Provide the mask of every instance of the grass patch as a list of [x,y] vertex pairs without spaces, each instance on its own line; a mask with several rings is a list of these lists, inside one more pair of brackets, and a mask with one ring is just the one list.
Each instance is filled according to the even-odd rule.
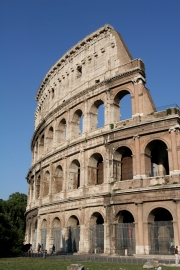
[[[142,265],[134,265],[126,264],[114,263],[92,262],[63,261],[58,259],[54,259],[32,258],[26,258],[20,257],[18,258],[6,258],[0,259],[0,270],[53,270],[67,270],[67,266],[72,265],[70,264],[77,263],[82,264],[85,268],[85,270],[138,270],[143,270]],[[177,267],[163,266],[163,270],[180,270],[180,267]]]

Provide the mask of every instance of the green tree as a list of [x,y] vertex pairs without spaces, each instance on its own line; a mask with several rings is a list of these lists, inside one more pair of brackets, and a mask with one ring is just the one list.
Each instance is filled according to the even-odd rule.
[[7,256],[12,256],[20,254],[24,238],[25,226],[25,217],[24,215],[27,203],[27,196],[18,192],[10,195],[8,201],[0,200],[0,238],[1,242],[0,249],[0,256],[4,257]]

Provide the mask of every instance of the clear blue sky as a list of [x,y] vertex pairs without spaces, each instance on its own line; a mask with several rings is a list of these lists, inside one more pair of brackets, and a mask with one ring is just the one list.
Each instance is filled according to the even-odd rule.
[[112,25],[122,36],[133,57],[142,59],[146,64],[147,85],[157,107],[170,104],[176,103],[180,106],[179,92],[180,64],[180,0],[0,0],[0,89],[1,93],[0,104],[0,121],[1,125],[0,140],[1,144],[0,157],[0,198],[7,199],[9,195],[15,192],[27,193],[27,183],[25,177],[31,165],[31,158],[30,143],[34,128],[34,114],[36,106],[35,96],[42,79],[51,67],[63,54],[80,40],[106,23]]

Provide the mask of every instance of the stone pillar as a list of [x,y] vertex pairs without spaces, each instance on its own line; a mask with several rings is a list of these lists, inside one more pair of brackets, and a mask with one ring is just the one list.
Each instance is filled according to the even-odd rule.
[[137,206],[137,215],[138,219],[137,220],[138,236],[136,248],[137,250],[137,254],[144,254],[144,237],[143,232],[144,234],[143,229],[143,202],[142,204],[141,202],[136,204]]
[[31,205],[31,193],[32,195],[31,186],[31,182],[29,179],[28,186],[28,204]]
[[[132,178],[137,179],[135,178],[139,179],[141,176],[141,167],[140,152],[140,137],[137,135],[133,137],[133,138],[135,142],[135,159],[133,160],[135,163],[136,170],[136,174],[132,176],[134,177]],[[132,173],[134,174],[134,172]]]
[[144,222],[146,223],[143,223],[143,227],[144,239],[144,252],[145,254],[149,254],[150,250],[150,242],[149,231],[149,227],[148,222]]
[[177,223],[177,227],[176,232],[175,234],[175,229],[174,232],[175,245],[176,245],[180,247],[180,199],[177,199],[176,201],[175,199],[176,207]]
[[30,244],[34,245],[33,244],[33,240],[34,228],[33,218],[31,216],[31,228],[30,232],[31,230],[30,239]]
[[88,118],[89,114],[88,116],[88,107],[87,100],[85,100],[84,103],[84,112],[83,116],[84,114],[83,121],[83,133],[85,133],[85,137],[87,138],[87,135],[86,135],[89,129],[87,128],[89,127],[88,122],[89,124]]
[[131,95],[131,99],[132,113],[132,118],[134,116],[136,111],[135,104],[135,100],[134,95]]
[[85,238],[84,240],[85,229],[85,225],[83,224],[78,226],[80,227],[80,238],[79,245],[79,249],[78,253],[84,253],[85,252],[84,243]]
[[110,230],[111,236],[111,250],[110,250],[112,254],[115,254],[116,252],[116,223],[113,223],[111,226],[111,232]]
[[85,150],[80,150],[80,165],[81,163],[80,170],[80,187],[81,189],[84,185],[85,187],[85,162],[86,164],[85,159],[84,154],[85,156],[84,151]]
[[171,137],[171,145],[172,151],[173,167],[173,173],[171,170],[170,174],[173,174],[180,173],[178,161],[177,145],[177,143],[176,143],[178,132],[179,134],[179,129],[175,127],[170,128],[169,130]]
[[66,198],[66,196],[68,189],[68,179],[69,181],[68,172],[69,170],[67,168],[67,159],[65,156],[64,161],[64,166],[63,175],[64,173],[63,177],[64,175],[63,180],[64,178],[63,185],[63,190],[65,198]]
[[108,223],[104,223],[104,253],[106,254],[110,254],[110,224]]
[[138,89],[139,91],[138,87],[139,88],[137,83],[135,81],[134,83],[134,99],[135,105],[134,103],[135,107],[135,116],[139,115],[139,92]]
[[38,243],[41,243],[41,221],[40,216],[37,216],[37,237],[36,241],[37,241],[36,245],[38,245]]
[[114,123],[114,120],[112,116],[111,106],[110,102],[111,104],[109,89],[107,89],[106,92],[106,100],[104,106],[105,114],[105,118],[104,125],[110,124],[112,120],[112,123]]
[[49,186],[49,200],[52,201],[52,188],[53,174],[53,165],[51,162],[50,167],[50,173]]
[[41,206],[43,195],[43,184],[44,178],[43,180],[44,174],[43,176],[43,171],[41,168],[40,173],[40,186],[39,199],[39,203]]

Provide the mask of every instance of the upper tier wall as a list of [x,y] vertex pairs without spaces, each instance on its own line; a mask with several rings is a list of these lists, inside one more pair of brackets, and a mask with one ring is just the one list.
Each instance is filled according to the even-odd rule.
[[82,40],[66,53],[50,70],[46,75],[39,88],[36,97],[38,103],[35,115],[35,129],[51,111],[61,104],[74,96],[78,93],[90,87],[99,82],[101,82],[120,73],[122,73],[132,69],[134,65],[131,65],[132,58],[121,37],[110,25],[106,25]]

